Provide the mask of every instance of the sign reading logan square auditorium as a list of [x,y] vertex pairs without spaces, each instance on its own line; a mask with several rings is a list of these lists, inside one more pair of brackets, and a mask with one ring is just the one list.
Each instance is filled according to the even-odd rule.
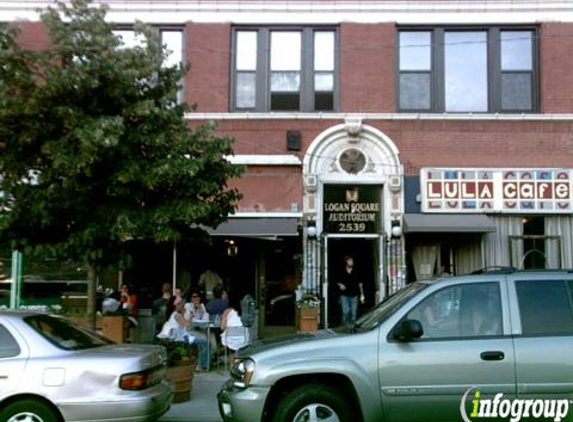
[[375,186],[333,185],[324,185],[324,192],[323,215],[323,231],[333,234],[351,234],[353,233],[364,234],[380,233],[381,229],[381,186]]
[[426,168],[421,170],[421,191],[423,212],[442,212],[541,213],[573,213],[573,169],[460,169]]

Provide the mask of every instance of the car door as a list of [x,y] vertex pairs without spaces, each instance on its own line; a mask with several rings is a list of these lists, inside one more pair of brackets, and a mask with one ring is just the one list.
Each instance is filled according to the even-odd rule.
[[393,340],[391,330],[387,337],[382,339],[379,357],[379,375],[384,412],[388,421],[396,422],[453,421],[458,422],[462,420],[460,406],[465,393],[467,397],[464,407],[466,412],[471,412],[469,404],[478,390],[482,394],[504,393],[508,397],[515,397],[515,361],[512,340],[509,334],[509,323],[502,318],[507,307],[507,290],[497,280],[485,283],[452,284],[436,289],[405,313],[401,320],[414,319],[420,321],[425,331],[420,339],[404,342]]
[[[517,392],[519,398],[528,399],[564,399],[573,400],[573,282],[571,274],[565,274],[549,276],[538,274],[519,274],[512,286],[515,290],[517,302],[513,304],[516,311],[516,318],[520,323],[515,333]],[[573,420],[573,409],[569,414],[568,420]]]
[[5,324],[0,320],[0,400],[8,395],[18,387],[21,377],[24,372],[24,368],[26,360],[22,356],[23,353],[16,339]]

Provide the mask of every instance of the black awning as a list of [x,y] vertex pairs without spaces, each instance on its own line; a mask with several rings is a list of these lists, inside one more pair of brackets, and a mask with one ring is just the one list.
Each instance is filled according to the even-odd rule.
[[293,217],[278,217],[276,218],[230,218],[227,222],[222,224],[215,229],[208,229],[209,233],[214,236],[259,237],[274,237],[297,236],[299,235],[297,228],[300,219]]
[[482,214],[404,214],[404,233],[443,232],[456,233],[484,233],[496,231],[496,226],[486,215]]

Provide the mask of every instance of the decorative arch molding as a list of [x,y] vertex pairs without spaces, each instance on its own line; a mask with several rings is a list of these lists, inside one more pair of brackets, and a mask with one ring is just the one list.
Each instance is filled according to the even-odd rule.
[[[381,131],[369,125],[363,125],[360,118],[345,119],[345,123],[334,126],[326,130],[316,137],[308,149],[303,162],[303,174],[305,178],[305,184],[309,176],[315,176],[323,180],[342,180],[355,182],[376,180],[379,182],[384,181],[391,175],[402,175],[402,167],[399,156],[399,150],[391,139]],[[340,155],[348,149],[356,149],[362,152],[366,159],[364,168],[355,174],[350,174],[342,169],[339,162]]]

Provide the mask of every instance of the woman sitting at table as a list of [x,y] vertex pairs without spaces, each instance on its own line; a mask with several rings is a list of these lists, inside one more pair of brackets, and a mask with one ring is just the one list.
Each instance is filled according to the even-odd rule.
[[192,335],[200,337],[206,341],[208,332],[210,344],[209,351],[210,358],[217,349],[216,335],[211,332],[209,324],[210,324],[210,317],[202,301],[200,293],[196,290],[192,290],[189,297],[190,301],[185,304],[185,311],[184,313],[185,319],[191,323]]
[[170,305],[174,306],[174,310],[166,322],[165,322],[161,331],[157,336],[158,338],[167,340],[178,341],[184,341],[190,344],[197,344],[199,349],[199,359],[196,367],[196,371],[200,372],[209,366],[209,355],[207,347],[207,340],[195,332],[191,330],[192,322],[184,318],[185,305],[183,301],[178,301],[175,305],[176,299],[175,295],[169,300],[170,302],[168,306]]

